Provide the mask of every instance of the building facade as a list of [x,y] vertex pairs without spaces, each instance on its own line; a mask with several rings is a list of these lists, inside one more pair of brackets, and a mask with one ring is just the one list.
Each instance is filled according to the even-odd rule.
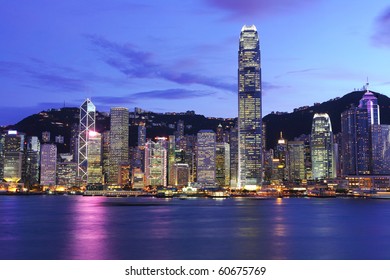
[[118,185],[121,180],[121,164],[128,164],[129,160],[129,112],[127,108],[115,107],[110,110],[111,119],[110,122],[110,140],[109,163],[109,168],[108,183],[114,185]]
[[196,163],[197,183],[203,186],[214,186],[216,183],[216,134],[211,130],[202,130],[197,133],[196,154]]
[[314,180],[318,180],[331,178],[335,178],[334,154],[333,135],[332,130],[331,121],[328,114],[318,114],[316,113],[313,118],[312,126],[311,141],[312,174]]
[[88,175],[87,171],[88,163],[88,140],[90,131],[95,131],[95,124],[96,108],[94,104],[92,103],[90,99],[86,99],[80,107],[80,120],[79,124],[78,147],[78,154],[77,158],[78,162],[78,179],[82,184],[86,184]]
[[56,179],[57,173],[56,175],[57,169],[57,146],[54,144],[50,144],[46,143],[41,145],[41,157],[40,161],[41,165],[40,184],[43,186],[55,186],[57,181]]
[[248,26],[245,25],[241,30],[238,55],[238,131],[239,149],[238,187],[245,188],[256,188],[262,184],[262,176],[263,172],[262,159],[262,111],[261,82],[261,70],[260,57],[259,38],[257,30],[254,25]]
[[145,147],[145,186],[167,186],[167,144],[165,138],[156,138],[157,142],[150,140],[147,141]]

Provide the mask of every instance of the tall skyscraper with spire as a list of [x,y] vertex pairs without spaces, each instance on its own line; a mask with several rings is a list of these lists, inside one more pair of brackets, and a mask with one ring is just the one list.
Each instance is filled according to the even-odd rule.
[[253,188],[261,185],[262,181],[263,166],[262,161],[262,123],[261,80],[261,74],[260,53],[258,32],[254,25],[249,26],[245,25],[241,30],[238,55],[238,133],[239,149],[238,188]]
[[88,163],[88,147],[89,131],[95,131],[95,122],[96,108],[90,99],[86,99],[80,107],[80,121],[79,125],[78,148],[78,177],[81,183],[87,183],[87,179],[88,175],[87,171]]

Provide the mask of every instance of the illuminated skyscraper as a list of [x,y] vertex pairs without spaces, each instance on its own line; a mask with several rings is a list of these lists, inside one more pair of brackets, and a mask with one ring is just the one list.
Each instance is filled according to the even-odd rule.
[[121,179],[121,165],[126,165],[129,161],[129,112],[127,108],[115,107],[110,110],[111,119],[110,128],[110,141],[109,164],[110,166],[108,179],[108,183],[116,185],[120,183]]
[[371,130],[372,134],[372,173],[378,175],[390,175],[390,125],[382,125],[376,124],[372,126]]
[[57,146],[54,144],[42,144],[41,147],[41,158],[40,162],[41,166],[40,183],[43,186],[52,186],[56,185],[56,178],[57,150]]
[[[381,130],[380,126],[379,108],[377,100],[373,93],[367,89],[359,103],[359,107],[353,107],[342,113],[341,118],[342,146],[342,171],[344,175],[368,175],[372,173],[373,169],[372,155],[377,152],[372,149],[377,148],[381,149],[378,140],[372,137],[381,137],[386,130]],[[372,135],[372,130],[375,127],[376,134]],[[379,170],[377,164],[374,170]],[[378,158],[379,154],[375,154],[375,158]],[[375,148],[373,145],[375,141]]]
[[320,179],[333,178],[335,177],[334,154],[333,136],[331,122],[329,117],[327,113],[321,114],[316,113],[313,118],[312,126],[311,141],[311,146],[312,168],[313,179]]
[[211,130],[202,130],[198,132],[197,137],[196,152],[197,150],[197,182],[202,185],[207,186],[214,186],[216,182],[216,134]]
[[228,187],[230,184],[230,146],[228,143],[224,142],[217,142],[216,145],[216,182],[218,186],[223,187]]
[[248,26],[245,25],[241,31],[238,55],[238,129],[239,151],[239,160],[238,183],[238,187],[246,188],[253,188],[262,184],[262,127],[261,76],[260,53],[258,32],[254,25]]
[[138,147],[142,148],[143,149],[145,145],[146,141],[146,128],[145,123],[140,123],[138,127]]
[[78,148],[78,176],[81,183],[85,184],[87,182],[88,152],[88,140],[90,131],[95,131],[95,122],[96,108],[92,102],[87,98],[80,107],[80,121],[79,125]]
[[165,138],[157,138],[157,142],[149,140],[146,142],[145,149],[145,177],[147,186],[167,186],[167,144]]
[[289,141],[288,144],[288,162],[289,180],[301,180],[305,179],[305,146],[304,141]]
[[88,138],[88,150],[87,154],[88,158],[87,173],[87,184],[102,184],[102,138],[100,133],[90,130]]
[[25,186],[31,186],[35,184],[38,184],[40,179],[39,173],[40,163],[40,144],[39,140],[37,136],[29,136],[31,137],[27,137],[26,145],[25,160],[25,172],[23,180],[25,184]]
[[230,133],[229,137],[230,145],[230,186],[231,188],[235,188],[237,187],[238,173],[238,131],[236,127],[232,127]]
[[11,130],[5,135],[4,142],[4,180],[8,182],[20,182],[22,175],[22,165],[24,142],[24,135],[15,131]]

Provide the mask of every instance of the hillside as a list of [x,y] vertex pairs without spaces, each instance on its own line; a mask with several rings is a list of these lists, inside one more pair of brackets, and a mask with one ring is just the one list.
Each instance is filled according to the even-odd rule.
[[[333,132],[338,134],[341,130],[341,113],[351,107],[351,103],[357,106],[365,91],[356,91],[349,93],[340,98],[336,98],[308,108],[290,113],[281,115],[275,114],[270,114],[264,117],[263,121],[266,125],[267,129],[266,133],[267,141],[267,149],[271,148],[275,146],[281,130],[283,133],[283,137],[288,140],[292,140],[297,137],[303,134],[310,134],[311,130],[312,120],[315,113],[328,113],[331,120]],[[381,94],[373,92],[378,99],[378,103],[380,107],[380,116],[382,124],[390,124],[390,98]]]
[[[328,113],[330,116],[334,133],[339,133],[341,129],[341,113],[347,109],[353,104],[357,106],[365,91],[356,91],[347,94],[341,98],[337,98],[309,107],[295,111],[291,113],[277,114],[270,114],[264,117],[263,121],[266,125],[267,149],[275,147],[281,131],[287,140],[291,140],[303,134],[311,134],[311,129],[312,119],[315,113]],[[146,123],[147,131],[147,138],[153,138],[156,136],[165,136],[172,135],[176,128],[176,124],[179,120],[183,120],[185,125],[185,133],[195,135],[200,129],[211,129],[215,131],[220,123],[226,130],[235,125],[236,119],[232,119],[212,118],[201,115],[197,115],[193,113],[161,114],[149,112],[135,115],[130,113],[130,130],[129,141],[131,146],[135,146],[137,139],[137,127],[140,122]],[[57,146],[60,152],[67,152],[69,148],[69,142],[72,124],[79,122],[79,108],[62,108],[60,109],[54,109],[29,116],[16,124],[8,127],[8,129],[15,129],[25,133],[30,136],[35,135],[41,139],[42,131],[51,131],[52,142],[55,136],[60,135],[64,136],[66,144]],[[381,123],[386,124],[390,124],[390,98],[384,95],[374,92],[380,106],[380,111]],[[107,113],[96,112],[96,125],[97,131],[102,132],[109,129],[110,119]]]

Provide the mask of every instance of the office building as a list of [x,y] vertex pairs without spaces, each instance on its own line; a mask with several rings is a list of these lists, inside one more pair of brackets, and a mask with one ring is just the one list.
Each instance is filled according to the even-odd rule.
[[90,131],[95,131],[95,124],[96,108],[94,104],[92,103],[90,99],[86,99],[80,107],[80,120],[79,124],[78,147],[78,154],[77,158],[78,162],[78,179],[82,184],[86,184],[87,182],[88,173],[87,169],[88,165],[88,146],[89,142],[88,142]]
[[41,155],[40,164],[41,162],[40,184],[43,186],[55,186],[56,184],[56,176],[57,168],[56,170],[57,160],[57,146],[54,144],[50,144],[46,143],[41,145]]
[[119,185],[121,178],[121,165],[129,163],[129,112],[127,108],[115,107],[110,110],[111,119],[110,122],[110,142],[109,163],[110,167],[109,170],[108,183],[114,185]]
[[312,174],[314,180],[319,180],[326,179],[335,177],[334,150],[332,129],[331,122],[329,115],[325,113],[321,114],[316,113],[313,118],[312,126],[311,141]]
[[263,171],[262,160],[262,121],[261,72],[259,38],[257,30],[254,25],[248,26],[245,25],[241,31],[238,54],[239,58],[238,73],[238,130],[239,154],[238,187],[252,189],[260,186],[262,182],[262,175]]
[[156,138],[157,142],[150,140],[147,141],[145,147],[145,182],[146,186],[167,186],[167,144],[166,138],[160,137],[162,138]]
[[216,183],[216,134],[211,130],[202,130],[197,133],[197,140],[196,147],[197,155],[196,153],[197,162],[196,166],[197,178],[197,183],[203,186],[214,186]]

